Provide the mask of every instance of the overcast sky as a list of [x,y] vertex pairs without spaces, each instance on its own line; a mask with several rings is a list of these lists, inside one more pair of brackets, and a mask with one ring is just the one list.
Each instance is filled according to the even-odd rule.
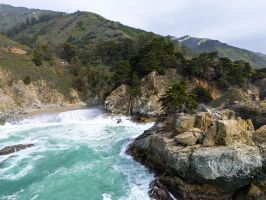
[[266,53],[266,0],[0,0],[0,2],[10,4],[16,6],[23,6],[33,8],[47,9],[68,12],[73,12],[78,10],[95,12],[109,19],[120,22],[127,25],[164,35],[172,35],[178,37],[185,35],[215,39],[225,42],[232,45],[251,50]]

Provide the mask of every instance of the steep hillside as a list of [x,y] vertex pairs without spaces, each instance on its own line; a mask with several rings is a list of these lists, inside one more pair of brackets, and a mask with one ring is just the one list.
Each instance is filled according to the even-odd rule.
[[140,33],[144,32],[144,31],[126,26],[121,24],[117,22],[110,21],[96,14],[88,12],[75,12],[77,13],[57,15],[46,21],[22,26],[18,30],[18,28],[11,29],[6,33],[12,38],[23,42],[29,38],[32,42],[41,43],[45,43],[49,42],[55,44],[60,44],[64,43],[68,41],[73,41],[83,43],[94,43],[101,40],[101,41],[116,40],[120,38],[129,38],[136,37]]
[[36,66],[32,61],[32,53],[30,48],[13,41],[9,39],[4,36],[0,35],[0,70],[9,73],[9,85],[15,83],[20,80],[30,79],[28,82],[32,82],[36,81],[43,80],[50,84],[52,86],[57,89],[62,93],[67,94],[70,87],[69,80],[65,78],[64,73],[60,68],[60,67],[56,65],[52,66],[48,63],[44,62],[42,66]]
[[220,57],[227,57],[234,61],[239,60],[243,60],[249,62],[253,67],[258,68],[266,68],[266,59],[265,55],[258,53],[253,52],[228,45],[217,40],[213,40],[204,38],[198,38],[187,36],[183,36],[185,37],[178,38],[177,40],[186,46],[190,48],[196,53],[198,54],[206,52],[214,52],[214,51],[218,52],[218,53]]
[[30,9],[22,7],[15,7],[5,4],[0,4],[0,32],[4,32],[11,28],[15,27],[17,24],[22,23],[27,21],[27,19],[31,19],[33,18],[38,19],[42,16],[47,15],[52,15],[54,16],[59,14],[59,13],[51,11],[35,9]]

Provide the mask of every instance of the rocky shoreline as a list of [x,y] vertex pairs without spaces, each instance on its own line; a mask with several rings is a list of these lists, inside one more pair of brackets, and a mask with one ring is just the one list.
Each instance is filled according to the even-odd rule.
[[[135,160],[143,164],[156,173],[158,178],[159,185],[168,190],[178,199],[222,200],[237,199],[266,199],[266,152],[266,125],[256,130],[255,131],[251,120],[245,120],[235,116],[234,112],[230,110],[205,109],[200,111],[195,114],[186,114],[182,113],[168,118],[157,123],[150,129],[146,131],[133,142],[128,148],[127,153],[133,156]],[[151,196],[157,200],[172,199],[161,190],[156,187],[155,196]],[[153,187],[150,191],[154,191]]]

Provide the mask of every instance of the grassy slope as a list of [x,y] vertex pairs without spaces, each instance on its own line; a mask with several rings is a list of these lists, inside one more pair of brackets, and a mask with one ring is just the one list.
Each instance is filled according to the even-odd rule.
[[106,19],[96,14],[87,12],[77,12],[75,13],[58,16],[46,22],[36,24],[21,31],[16,37],[17,38],[24,36],[37,37],[37,42],[41,43],[45,43],[50,42],[54,44],[60,44],[66,42],[70,36],[74,37],[77,41],[82,40],[91,43],[101,40],[105,41],[112,40],[120,38],[129,37],[134,37],[138,34],[144,31],[132,28],[121,24],[117,22],[113,22]]
[[[15,42],[5,37],[0,35],[0,68],[5,69],[11,72],[13,81],[23,80],[26,76],[30,76],[31,80],[33,81],[42,79],[47,81],[57,88],[63,93],[67,94],[70,87],[70,81],[65,77],[63,72],[59,68],[55,66],[51,67],[48,63],[45,63],[41,66],[35,66],[32,60],[32,56],[29,48]],[[27,51],[27,54],[17,54],[13,53],[8,49],[15,47]]]

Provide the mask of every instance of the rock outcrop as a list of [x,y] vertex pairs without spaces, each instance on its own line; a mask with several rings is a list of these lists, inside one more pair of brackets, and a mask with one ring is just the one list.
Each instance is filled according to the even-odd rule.
[[161,102],[159,101],[163,94],[165,94],[167,85],[166,78],[166,76],[159,75],[157,72],[153,71],[148,75],[146,77],[142,79],[141,83],[140,92],[140,96],[137,98],[133,99],[132,110],[133,113],[142,114],[142,115],[151,116],[158,116],[164,113],[161,106]]
[[170,75],[159,75],[155,70],[141,80],[140,90],[140,94],[136,97],[131,97],[130,92],[130,87],[126,85],[122,85],[116,89],[106,98],[105,103],[105,107],[108,112],[116,114],[140,114],[146,116],[153,117],[161,115],[164,112],[161,107],[161,102],[159,101],[163,94],[165,94],[167,84],[167,80]]
[[159,181],[171,192],[180,199],[191,199],[214,200],[219,199],[228,200],[236,196],[242,189],[251,185],[250,191],[247,189],[244,197],[248,199],[247,193],[256,191],[256,195],[265,195],[263,191],[266,182],[263,175],[263,171],[266,166],[266,140],[265,126],[255,132],[251,121],[235,117],[234,112],[226,110],[207,109],[195,114],[178,114],[173,125],[169,127],[169,119],[156,124],[149,130],[135,140],[133,144],[129,147],[128,152],[137,160],[159,173]]
[[122,85],[113,91],[112,92],[106,99],[105,102],[105,109],[110,112],[116,114],[128,114],[129,112],[130,103],[129,86],[124,84]]

